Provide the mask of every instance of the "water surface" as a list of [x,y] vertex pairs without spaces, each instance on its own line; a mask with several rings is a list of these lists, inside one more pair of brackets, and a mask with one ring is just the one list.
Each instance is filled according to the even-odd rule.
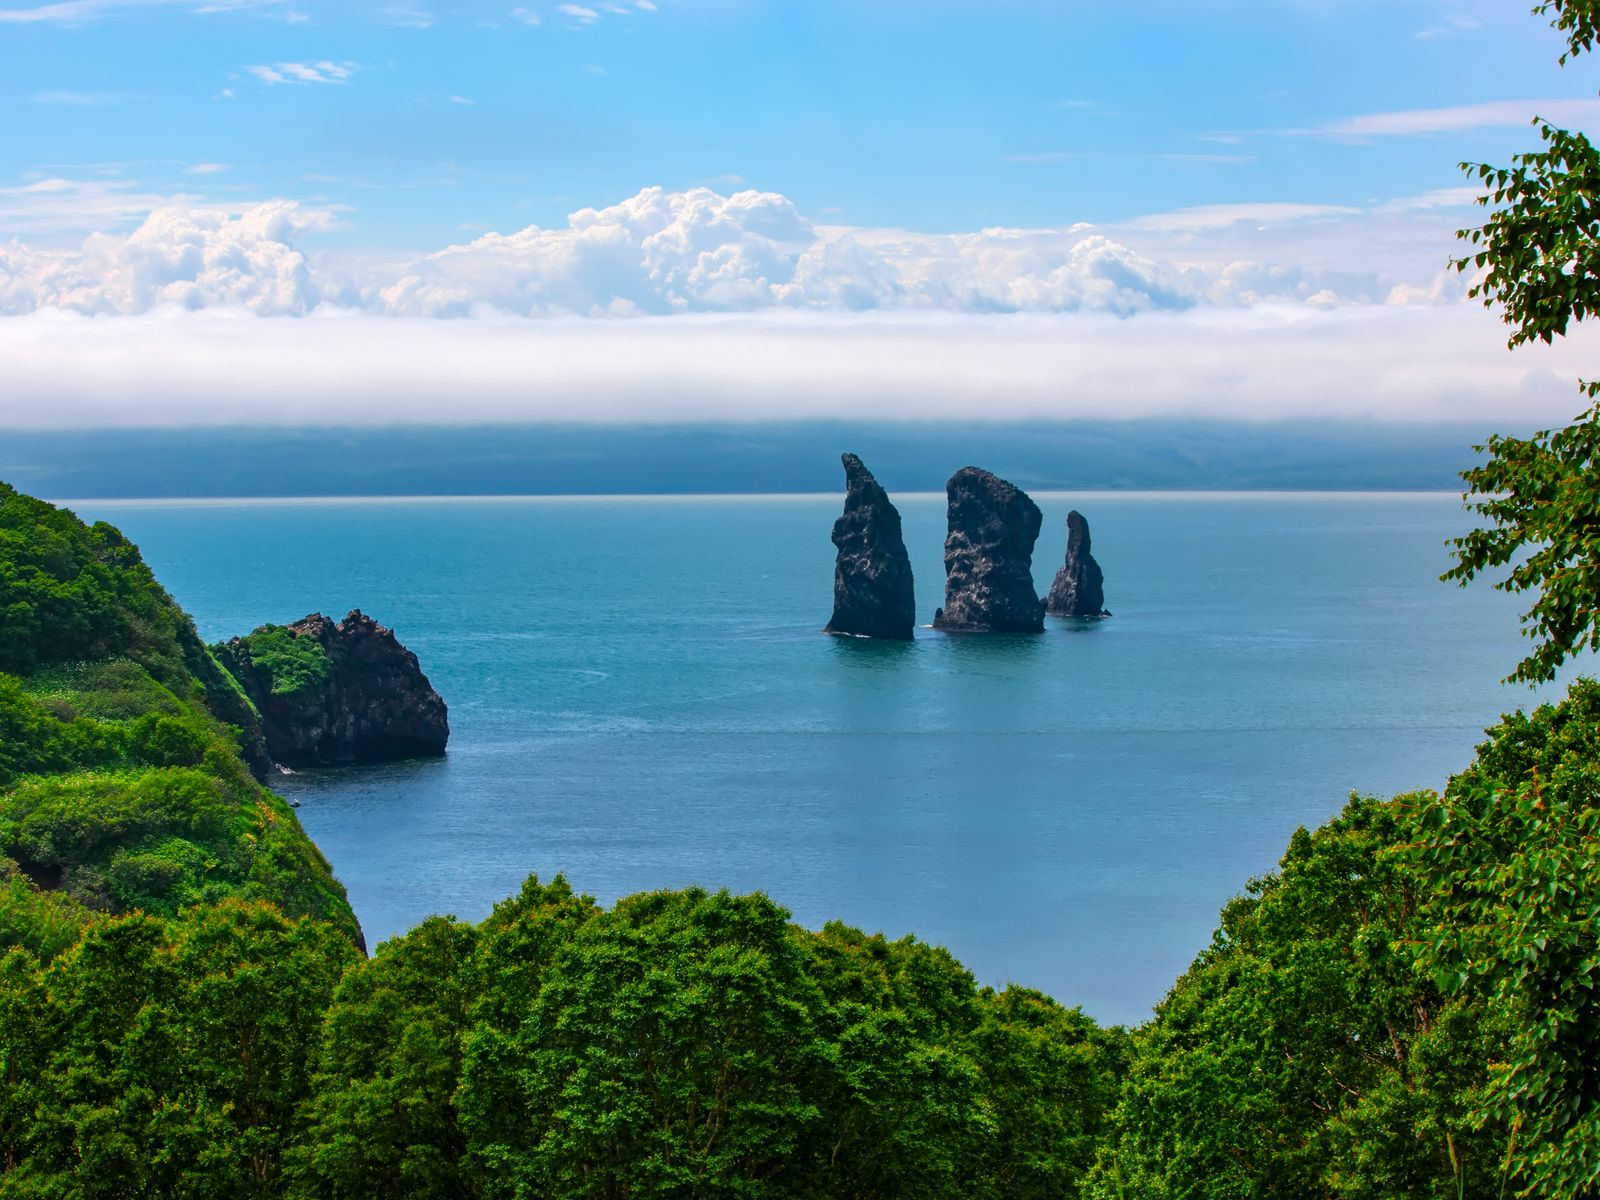
[[[1090,517],[1112,620],[1051,623],[1044,637],[949,637],[924,629],[909,646],[820,636],[830,610],[835,497],[504,498],[448,501],[81,502],[79,513],[121,525],[210,640],[318,610],[338,616],[357,605],[397,629],[449,703],[453,734],[448,758],[367,769],[301,772],[281,784],[337,870],[373,943],[436,911],[476,920],[531,873],[562,873],[604,902],[637,890],[691,884],[768,892],[810,927],[832,918],[947,945],[985,982],[1035,985],[1106,1020],[1140,1020],[1209,937],[1220,904],[1276,861],[1295,826],[1323,821],[1355,790],[1377,793],[1439,785],[1468,758],[1485,725],[1529,694],[1496,686],[1523,651],[1513,602],[1483,586],[1464,591],[1438,582],[1449,538],[1468,523],[1453,495],[1118,494],[1036,495],[1047,516],[1034,573],[1042,592],[1062,557],[1069,506]],[[943,496],[900,496],[924,623],[941,599]]]

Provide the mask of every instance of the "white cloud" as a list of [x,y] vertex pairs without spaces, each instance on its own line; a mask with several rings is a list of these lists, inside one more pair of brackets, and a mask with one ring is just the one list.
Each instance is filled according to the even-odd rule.
[[[1465,280],[1445,268],[1470,190],[1448,189],[1362,207],[1295,204],[1231,205],[1148,216],[1117,225],[932,233],[815,224],[774,192],[647,189],[618,204],[576,211],[561,225],[498,233],[393,261],[311,254],[307,245],[335,216],[285,199],[230,208],[144,195],[129,184],[48,179],[0,191],[0,217],[48,230],[87,220],[101,228],[72,250],[0,241],[1,427],[161,423],[715,419],[813,417],[1330,416],[1384,419],[1565,418],[1577,399],[1572,383],[1600,352],[1600,332],[1580,328],[1558,346],[1506,352],[1504,326],[1463,297]],[[137,229],[113,232],[143,205]]]
[[1170,231],[1182,229],[1209,229],[1241,224],[1260,225],[1356,215],[1362,210],[1348,206],[1302,204],[1298,203],[1243,203],[1199,206],[1135,218],[1125,223],[1128,228]]
[[[261,312],[304,313],[333,302],[388,316],[461,317],[495,313],[524,317],[661,315],[762,310],[1137,313],[1215,306],[1453,303],[1464,283],[1444,266],[1455,250],[1453,229],[1470,218],[1452,206],[1471,196],[1455,188],[1366,207],[1300,204],[1226,205],[1151,215],[1117,225],[985,230],[944,234],[814,224],[782,195],[749,189],[725,195],[704,186],[677,193],[651,187],[616,205],[572,213],[563,227],[532,226],[381,263],[325,256],[313,265],[298,243],[332,218],[288,201],[224,209],[136,193],[125,183],[54,180],[0,191],[0,232],[114,227],[158,209],[131,235],[97,234],[76,251],[9,248],[0,311],[16,313],[47,307],[126,314],[173,300],[163,289],[184,282],[182,304],[208,306],[242,294]],[[128,282],[128,259],[203,262],[212,247],[224,246],[243,272],[258,264],[264,278],[254,291],[237,277],[220,289],[203,273],[136,286]],[[103,287],[96,271],[112,271]]]
[[358,64],[351,62],[337,62],[323,60],[315,62],[281,62],[270,65],[252,65],[245,68],[247,72],[268,86],[284,84],[345,84],[358,68]]
[[1562,420],[1580,405],[1573,382],[1596,359],[1600,332],[1582,327],[1563,344],[1507,352],[1500,324],[1475,306],[1405,308],[1268,308],[1145,314],[1122,320],[1106,314],[857,316],[787,313],[617,321],[433,320],[323,314],[302,319],[254,317],[236,310],[190,313],[164,309],[135,317],[83,317],[56,311],[0,321],[0,358],[8,364],[7,387],[0,394],[0,426],[43,428],[146,425],[467,423],[509,421],[575,422],[802,419],[1051,419],[1182,416],[1248,419],[1319,416],[1395,421]]
[[1600,99],[1547,98],[1497,101],[1469,105],[1366,114],[1335,121],[1305,132],[1333,138],[1361,139],[1391,136],[1407,136],[1485,128],[1526,126],[1537,116],[1563,127],[1593,127],[1600,124]]
[[[589,4],[563,3],[555,5],[554,11],[576,23],[568,28],[584,28],[594,25],[607,16],[632,16],[641,13],[654,13],[659,10],[653,0],[633,0],[629,3],[623,3],[618,0],[592,0]],[[513,10],[512,15],[524,19],[530,10],[520,8]],[[530,23],[539,23],[535,15]]]
[[1378,206],[1376,212],[1400,212],[1446,208],[1460,208],[1474,206],[1481,193],[1480,189],[1470,186],[1436,189],[1410,197],[1400,198]]
[[50,90],[35,92],[30,98],[31,102],[38,105],[77,107],[87,108],[112,106],[127,102],[131,97],[120,93]]
[[380,5],[373,12],[373,17],[380,23],[404,28],[427,29],[433,25],[435,18],[431,12],[414,3],[397,2]]
[[565,229],[527,228],[512,234],[493,234],[413,260],[376,295],[384,311],[420,315],[466,315],[481,305],[520,315],[661,313],[767,307],[781,302],[777,289],[788,283],[803,252],[817,239],[814,230],[785,197],[747,190],[726,198],[704,187],[677,194],[653,187],[618,205],[572,213]]
[[323,299],[346,304],[355,298],[330,282],[314,278],[307,258],[290,243],[302,234],[329,225],[332,215],[282,201],[255,205],[243,211],[178,206],[157,209],[129,236],[91,235],[76,252],[35,250],[16,242],[0,245],[0,314],[19,314],[53,307],[88,314],[139,314],[162,306],[234,308],[266,314],[299,315],[312,311]]
[[192,202],[192,197],[163,195],[140,192],[132,182],[114,179],[78,180],[52,177],[37,179],[18,187],[0,188],[0,237],[47,235],[118,228],[140,221],[157,206]]
[[232,169],[228,164],[208,162],[194,164],[186,168],[186,174],[207,175],[224,173]]
[[59,0],[59,2],[23,7],[0,8],[0,24],[46,23],[68,25],[84,24],[123,12],[164,7],[181,7],[198,14],[207,14],[273,8],[283,0],[211,0],[207,3],[197,3],[193,0]]
[[1223,164],[1240,164],[1254,161],[1250,156],[1235,154],[1205,153],[1129,153],[1070,151],[1050,151],[1005,156],[1004,161],[1034,165],[1047,165],[1083,161],[1162,161],[1184,163]]
[[542,24],[542,19],[539,13],[526,7],[518,7],[511,9],[509,16],[527,25],[536,26]]
[[1418,30],[1413,36],[1419,40],[1427,40],[1477,31],[1482,27],[1482,21],[1468,14],[1458,13],[1447,14],[1437,23]]

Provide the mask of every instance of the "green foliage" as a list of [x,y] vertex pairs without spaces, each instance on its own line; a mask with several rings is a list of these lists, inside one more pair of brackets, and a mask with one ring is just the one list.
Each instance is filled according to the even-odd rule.
[[1540,0],[1533,9],[1535,15],[1552,15],[1552,26],[1568,36],[1568,49],[1559,59],[1564,64],[1579,54],[1591,50],[1600,31],[1600,7],[1592,0]]
[[287,912],[331,919],[354,941],[361,936],[342,889],[285,804],[253,781],[241,757],[238,730],[219,723],[206,704],[244,726],[256,719],[236,684],[198,640],[191,623],[158,586],[132,546],[108,525],[84,526],[73,515],[0,486],[0,855],[9,864],[0,885],[0,948],[21,944],[47,956],[60,951],[89,911],[174,913],[185,904],[234,896],[275,901]]
[[58,664],[34,673],[23,681],[24,690],[42,702],[52,699],[60,703],[51,710],[68,720],[81,716],[114,721],[128,720],[150,713],[182,714],[187,707],[171,690],[155,680],[143,667],[125,658],[99,661]]
[[558,879],[547,886],[534,879],[476,929],[436,917],[381,949],[372,961],[345,977],[330,1012],[296,1193],[309,1197],[491,1197],[758,1196],[991,1197],[1074,1196],[1115,1093],[1123,1040],[1036,993],[980,991],[950,955],[908,939],[893,943],[833,924],[819,934],[799,929],[767,898],[690,890],[633,896],[604,912]]
[[[238,755],[232,734],[193,703],[180,700],[135,663],[113,661],[56,668],[23,681],[0,673],[0,853],[60,882],[64,907],[31,897],[14,881],[0,911],[0,945],[25,944],[41,951],[61,943],[56,927],[61,913],[84,910],[175,912],[182,904],[234,895],[273,900],[293,914],[311,914],[335,921],[355,940],[360,932],[330,869],[282,801],[253,782]],[[24,927],[31,919],[46,923],[30,934]]]
[[1530,1195],[1580,1197],[1600,1195],[1600,684],[1581,679],[1561,704],[1507,717],[1479,749],[1478,760],[1419,814],[1425,833],[1412,854],[1437,891],[1443,919],[1426,944],[1426,961],[1446,988],[1496,1006],[1510,1015],[1508,1045],[1476,1110],[1479,1120],[1516,1130],[1507,1161]]
[[40,889],[12,859],[0,858],[0,956],[14,947],[21,947],[47,962],[78,940],[83,929],[96,915],[64,891]]
[[198,766],[210,756],[224,765],[237,756],[234,737],[197,705],[182,702],[131,662],[101,664],[112,683],[103,689],[82,683],[95,669],[74,668],[78,686],[60,686],[58,672],[42,682],[37,676],[24,682],[0,673],[0,789],[22,775],[129,766]]
[[1546,148],[1516,156],[1510,168],[1467,163],[1462,168],[1476,174],[1485,191],[1476,202],[1494,209],[1483,226],[1459,231],[1457,236],[1477,248],[1453,263],[1458,269],[1482,272],[1469,289],[1469,296],[1502,306],[1504,319],[1514,327],[1509,339],[1513,346],[1536,340],[1549,343],[1566,332],[1570,322],[1593,314],[1600,285],[1600,240],[1593,231],[1600,216],[1600,154],[1586,136],[1535,122]]
[[1117,1084],[1128,1071],[1129,1037],[1121,1028],[1100,1029],[1078,1009],[1068,1009],[1038,991],[1013,986],[1002,992],[981,992],[983,1017],[973,1039],[974,1057],[984,1066],[990,1105],[999,1118],[990,1158],[996,1193],[1011,1200],[1042,1200],[1076,1195],[1095,1157],[1118,1097]]
[[0,1147],[6,1151],[0,1196],[204,1199],[281,1195],[284,1156],[299,1138],[318,1021],[343,971],[359,957],[347,938],[322,921],[286,919],[268,905],[229,902],[194,908],[168,920],[138,915],[101,922],[44,971],[22,950],[0,960],[0,1073],[19,1082],[0,1097]]
[[[1532,683],[1554,679],[1557,668],[1575,651],[1600,648],[1600,406],[1595,405],[1563,429],[1542,431],[1527,439],[1495,435],[1476,450],[1488,460],[1462,473],[1468,500],[1486,525],[1453,542],[1456,564],[1443,578],[1466,584],[1487,571],[1512,566],[1495,587],[1512,592],[1536,591],[1537,597],[1521,621],[1535,648],[1515,666],[1509,680]],[[1600,152],[1587,137],[1535,120],[1544,149],[1516,156],[1509,168],[1463,162],[1485,188],[1477,203],[1492,210],[1482,226],[1457,231],[1474,248],[1451,264],[1459,270],[1479,272],[1468,295],[1501,307],[1512,347],[1535,340],[1549,343],[1600,308]],[[1569,38],[1563,63],[1593,48],[1600,9],[1593,0],[1543,0],[1533,9]],[[1600,392],[1600,384],[1589,383],[1582,390],[1592,401]]]
[[[0,853],[60,879],[63,890],[86,907],[119,913],[136,909],[169,914],[188,904],[234,896],[273,900],[293,915],[312,915],[336,922],[353,940],[359,935],[339,885],[282,800],[256,785],[233,758],[207,759],[201,764],[59,774],[22,779],[0,802]],[[192,758],[191,730],[160,715],[135,724],[151,737],[150,757]]]
[[313,637],[301,637],[285,626],[267,625],[238,640],[251,663],[268,678],[271,695],[289,697],[316,690],[326,682],[330,669],[330,664],[322,644]]
[[71,513],[22,494],[0,482],[0,671],[19,675],[55,663],[129,656],[147,667],[159,680],[176,681],[185,675],[180,637],[188,628],[188,621],[153,577],[134,546],[109,524],[86,526]]
[[475,1033],[464,1067],[461,1106],[474,1157],[484,1164],[485,1195],[560,1197],[678,1194],[780,1196],[787,1190],[796,1153],[819,1116],[812,1081],[826,1058],[812,1022],[820,1000],[782,911],[764,899],[694,892],[645,894],[622,901],[610,915],[582,923],[556,955],[517,1029],[508,1036]]
[[1554,679],[1558,667],[1578,649],[1600,650],[1600,406],[1594,406],[1565,428],[1542,431],[1527,439],[1496,435],[1487,442],[1487,461],[1462,473],[1484,525],[1453,541],[1457,563],[1443,577],[1465,584],[1490,569],[1512,565],[1508,574],[1493,586],[1508,592],[1536,591],[1536,600],[1522,618],[1525,635],[1535,640],[1535,647],[1516,667],[1508,681],[1534,683]]
[[343,978],[324,1027],[319,1070],[306,1113],[316,1133],[299,1151],[296,1174],[305,1186],[296,1193],[321,1198],[385,1197],[391,1200],[437,1200],[479,1194],[462,1165],[467,1143],[457,1120],[455,1100],[461,1077],[463,1035],[468,1026],[469,989],[465,973],[478,941],[476,929],[434,916],[402,937],[383,944],[370,962]]
[[1155,1197],[1450,1197],[1498,1194],[1503,1183],[1504,1126],[1474,1121],[1499,1029],[1493,1011],[1473,997],[1444,995],[1416,965],[1414,948],[1432,927],[1426,883],[1397,849],[1410,843],[1414,801],[1354,799],[1338,818],[1315,833],[1297,832],[1276,875],[1253,881],[1246,894],[1226,907],[1212,945],[1182,977],[1139,1036],[1116,1121],[1117,1135],[1097,1169],[1096,1195]]

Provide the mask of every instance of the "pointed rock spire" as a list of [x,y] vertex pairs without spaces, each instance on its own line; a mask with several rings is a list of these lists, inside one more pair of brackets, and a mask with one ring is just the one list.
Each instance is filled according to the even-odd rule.
[[1111,615],[1104,608],[1103,574],[1091,551],[1091,537],[1087,520],[1074,509],[1067,516],[1068,540],[1064,565],[1057,573],[1046,601],[1046,610],[1050,615],[1066,617],[1094,617]]
[[838,549],[835,574],[833,614],[824,632],[903,640],[912,640],[915,617],[913,574],[903,540],[900,515],[872,474],[855,454],[842,454],[847,486],[844,510],[833,526],[832,541]]
[[969,465],[956,472],[948,482],[948,533],[945,546],[946,604],[935,614],[934,627],[953,632],[1042,632],[1044,606],[1035,589],[1031,574],[1031,554],[1042,524],[1042,513],[1024,491],[986,471]]

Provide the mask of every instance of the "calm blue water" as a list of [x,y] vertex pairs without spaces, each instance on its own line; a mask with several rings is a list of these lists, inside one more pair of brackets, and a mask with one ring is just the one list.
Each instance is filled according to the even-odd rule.
[[[1465,591],[1438,583],[1448,537],[1467,523],[1455,496],[1204,496],[1105,494],[1037,497],[1048,516],[1034,571],[1042,591],[1064,553],[1064,514],[1073,505],[1089,516],[1115,619],[1082,627],[1055,621],[1043,638],[945,637],[923,629],[915,645],[886,645],[819,635],[830,610],[835,497],[543,499],[75,504],[81,515],[121,525],[210,640],[318,610],[338,616],[357,605],[396,628],[450,704],[453,738],[447,760],[298,775],[282,785],[338,871],[374,944],[437,910],[476,920],[531,873],[562,873],[604,902],[640,889],[691,884],[768,892],[813,927],[830,918],[947,945],[985,982],[1036,985],[1104,1020],[1140,1020],[1209,937],[1220,904],[1276,861],[1295,826],[1323,821],[1355,789],[1380,793],[1439,784],[1468,758],[1482,728],[1529,694],[1495,685],[1520,655],[1515,603],[1483,586]],[[943,496],[899,497],[925,621],[940,599]]]

